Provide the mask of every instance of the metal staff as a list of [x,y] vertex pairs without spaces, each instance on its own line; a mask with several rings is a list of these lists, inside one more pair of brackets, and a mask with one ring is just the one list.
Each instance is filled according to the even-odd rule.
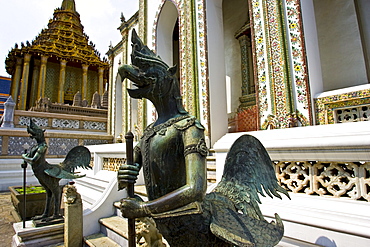
[[[133,165],[133,140],[134,136],[132,132],[130,131],[125,135],[126,143],[126,164],[129,165]],[[133,218],[129,218],[128,221],[128,246],[131,247],[136,247],[136,240],[135,223],[135,219]],[[128,183],[127,188],[128,197],[133,199],[134,195],[134,183]]]
[[[27,227],[26,226],[26,177],[27,161],[26,163],[25,159],[21,165],[21,166],[23,169],[23,200],[24,204],[23,215],[23,228]],[[25,149],[24,154],[28,153],[27,152],[27,149]]]

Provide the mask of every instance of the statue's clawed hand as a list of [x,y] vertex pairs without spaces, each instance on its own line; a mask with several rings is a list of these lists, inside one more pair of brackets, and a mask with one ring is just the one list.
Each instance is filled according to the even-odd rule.
[[28,157],[28,154],[22,154],[22,157],[24,161],[31,163],[32,161],[32,157]]
[[137,196],[134,198],[129,198],[121,199],[120,204],[121,202],[121,208],[122,217],[129,218],[138,218],[148,216],[150,216],[150,212],[146,206],[146,202],[143,202],[141,198]]
[[117,177],[118,181],[119,190],[126,188],[129,183],[135,183],[139,174],[139,170],[140,170],[139,164],[136,164],[136,163],[132,165],[123,164],[125,165],[120,166]]

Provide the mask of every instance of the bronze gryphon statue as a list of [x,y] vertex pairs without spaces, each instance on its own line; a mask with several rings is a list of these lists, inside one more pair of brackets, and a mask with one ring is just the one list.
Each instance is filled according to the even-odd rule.
[[[74,170],[79,167],[87,169],[92,169],[89,164],[90,164],[91,155],[89,150],[83,146],[77,146],[71,149],[62,163],[54,165],[47,162],[45,158],[48,147],[44,135],[44,130],[40,129],[30,118],[30,123],[27,127],[27,131],[30,135],[30,138],[35,139],[37,143],[30,149],[28,153],[22,155],[23,160],[30,164],[34,173],[40,184],[44,187],[47,195],[45,209],[42,215],[33,217],[33,220],[40,220],[43,222],[47,222],[56,219],[63,218],[60,214],[61,198],[61,189],[58,182],[62,179],[74,179],[86,176],[74,174]],[[53,198],[54,200],[54,212],[50,217],[51,203]]]
[[130,79],[137,88],[127,90],[130,96],[137,99],[145,98],[151,101],[157,110],[158,116],[157,120],[146,128],[140,141],[134,150],[134,165],[122,165],[118,172],[118,181],[121,190],[136,179],[139,171],[142,167],[149,201],[145,202],[136,197],[121,200],[121,209],[123,217],[132,218],[147,217],[153,217],[160,232],[172,247],[182,246],[259,246],[263,247],[276,245],[282,239],[284,228],[281,220],[276,213],[276,222],[268,223],[264,218],[258,206],[259,201],[258,193],[264,196],[263,189],[270,197],[275,196],[281,199],[280,192],[289,197],[288,193],[278,185],[272,163],[263,145],[254,136],[246,135],[239,138],[232,146],[227,156],[222,179],[213,192],[206,195],[207,182],[206,177],[206,161],[207,149],[204,137],[204,128],[196,118],[188,114],[183,107],[179,87],[179,83],[176,77],[176,66],[170,67],[165,63],[145,45],[141,41],[134,30],[132,34],[132,52],[131,57],[132,65],[124,65],[118,69],[121,77]]

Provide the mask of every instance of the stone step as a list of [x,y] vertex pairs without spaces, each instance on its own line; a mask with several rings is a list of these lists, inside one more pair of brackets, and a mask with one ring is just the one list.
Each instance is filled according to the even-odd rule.
[[318,247],[323,245],[319,245],[310,243],[300,240],[292,238],[287,237],[283,237],[281,241],[280,241],[276,247]]
[[146,189],[145,185],[136,185],[135,184],[134,189],[135,194],[139,194],[138,195],[146,197],[147,195]]
[[127,246],[128,230],[128,224],[127,219],[115,215],[110,217],[100,219],[99,222],[101,227],[100,228],[100,232],[117,243],[122,246]]
[[105,235],[101,233],[97,233],[86,237],[84,237],[84,241],[87,246],[92,247],[120,247],[120,245]]
[[[30,220],[31,221],[26,221],[26,228],[23,228],[23,222],[18,222],[13,224],[13,227],[16,234],[13,237],[12,242],[12,246],[20,246],[35,247],[48,246],[63,242],[64,236],[64,223],[63,223],[41,227],[35,227],[34,223]],[[1,247],[1,242],[0,245]]]

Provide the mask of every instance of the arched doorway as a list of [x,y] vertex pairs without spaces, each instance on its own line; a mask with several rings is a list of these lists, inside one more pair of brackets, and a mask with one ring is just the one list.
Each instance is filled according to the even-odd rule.
[[170,1],[166,1],[163,7],[159,16],[156,35],[157,45],[156,50],[157,54],[161,57],[164,62],[171,66],[179,62],[179,40],[178,17],[178,11],[175,5]]

